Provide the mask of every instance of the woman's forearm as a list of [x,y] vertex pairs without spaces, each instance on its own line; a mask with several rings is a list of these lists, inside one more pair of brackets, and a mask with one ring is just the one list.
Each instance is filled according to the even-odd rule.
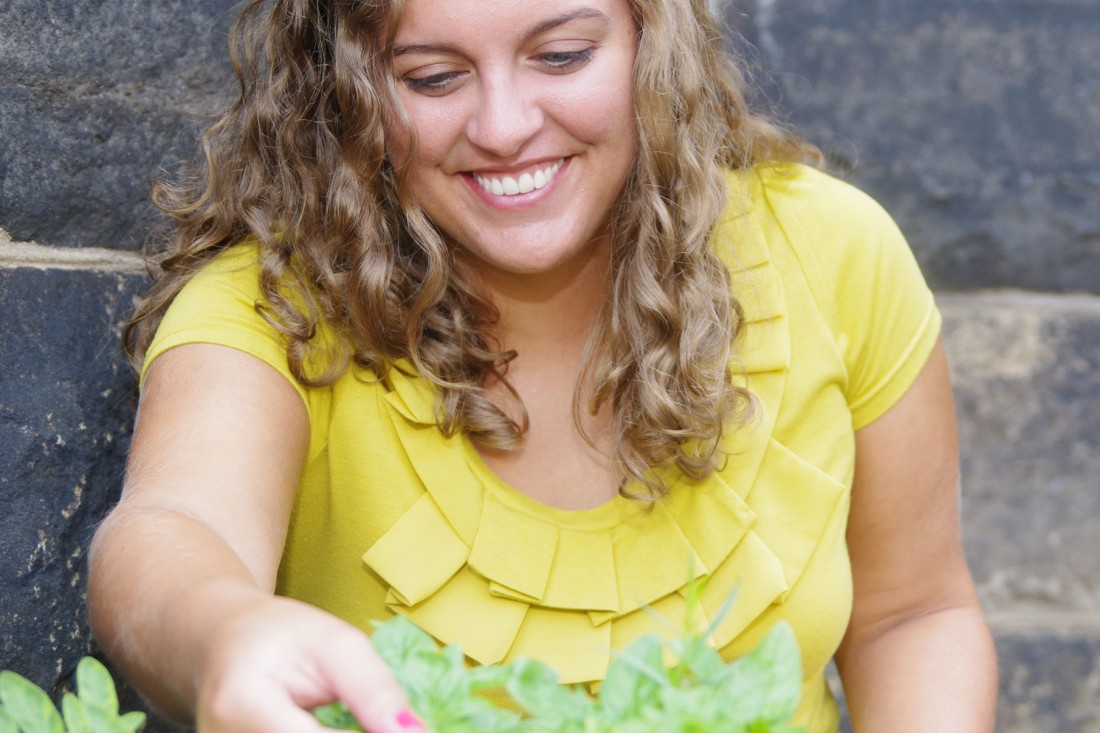
[[93,546],[89,600],[93,627],[104,648],[150,701],[169,715],[194,724],[205,733],[321,733],[325,730],[309,711],[318,706],[342,700],[365,729],[377,733],[398,733],[420,724],[409,710],[407,697],[361,630],[309,604],[273,595],[263,581],[254,580],[247,567],[218,534],[184,512],[161,508],[135,508],[124,505],[104,523]]
[[182,512],[154,506],[129,507],[123,503],[101,526],[91,547],[88,595],[89,615],[96,638],[112,660],[154,705],[175,719],[191,720],[198,695],[198,679],[212,639],[217,638],[218,630],[249,609],[270,599],[270,593],[258,586],[238,557],[209,528]]
[[847,640],[837,657],[855,733],[895,733],[939,731],[946,733],[988,733],[993,730],[996,708],[997,674],[996,655],[990,633],[980,609],[973,606],[963,606],[924,614]]

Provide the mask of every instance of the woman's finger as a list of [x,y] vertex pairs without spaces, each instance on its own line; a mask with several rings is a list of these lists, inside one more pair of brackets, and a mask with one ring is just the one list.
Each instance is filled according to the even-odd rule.
[[388,668],[365,636],[357,636],[332,651],[325,659],[326,672],[334,693],[349,709],[363,727],[372,733],[397,733],[425,729],[424,725],[410,709],[407,697]]

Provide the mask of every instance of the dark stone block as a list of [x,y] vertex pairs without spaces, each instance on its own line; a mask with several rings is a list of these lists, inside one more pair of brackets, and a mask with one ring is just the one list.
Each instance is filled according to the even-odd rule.
[[728,20],[754,44],[773,79],[768,92],[801,131],[822,146],[840,171],[885,203],[908,234],[932,283],[943,290],[1006,286],[1049,291],[1100,291],[1100,85],[1095,59],[1100,58],[1100,6],[1090,0],[1033,0],[1017,3],[964,0],[931,4],[917,0],[878,0],[862,3],[821,0],[779,4],[771,0],[756,0],[729,11]]
[[139,247],[154,215],[148,200],[148,183],[163,165],[170,168],[194,155],[198,115],[213,112],[220,106],[229,76],[224,35],[235,4],[226,0],[211,0],[201,3],[145,3],[134,0],[71,3],[60,0],[10,0],[0,5],[0,166],[0,224],[17,240],[76,246],[92,245],[133,249]]
[[0,87],[0,123],[8,143],[0,142],[0,159],[8,172],[0,182],[0,224],[17,240],[81,246],[97,246],[131,250],[139,248],[157,218],[149,199],[149,183],[162,165],[168,165],[182,125],[179,111],[107,96],[59,100],[47,94]]
[[1095,299],[997,296],[943,298],[945,336],[951,359],[960,424],[965,532],[973,571],[988,612],[995,615],[1074,614],[1100,619],[1100,554],[1095,551],[1100,533],[1100,408],[1100,306]]
[[139,278],[116,275],[18,269],[0,271],[0,375],[0,503],[4,508],[4,528],[0,540],[0,667],[18,671],[48,689],[66,681],[79,657],[92,651],[83,598],[86,550],[95,525],[117,498],[132,421],[132,376],[119,355],[116,326],[122,312],[126,311]]
[[1034,733],[1041,731],[1064,733],[1100,733],[1100,633],[1074,634],[1053,629],[1048,631],[1016,634],[999,634],[996,639],[1001,669],[1000,692],[997,729],[999,733]]

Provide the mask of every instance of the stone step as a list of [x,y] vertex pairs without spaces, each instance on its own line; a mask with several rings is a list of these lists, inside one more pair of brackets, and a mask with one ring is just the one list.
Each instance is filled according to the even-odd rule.
[[939,301],[945,316],[945,339],[950,356],[960,424],[965,532],[970,560],[983,600],[991,613],[1022,614],[1047,612],[1089,614],[1100,620],[1100,298],[1083,296],[1039,296],[1020,293],[940,296]]

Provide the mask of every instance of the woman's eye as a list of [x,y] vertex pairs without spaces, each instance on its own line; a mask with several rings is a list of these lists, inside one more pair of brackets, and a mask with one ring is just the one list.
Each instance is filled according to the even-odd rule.
[[591,59],[594,49],[588,48],[577,51],[549,52],[541,54],[537,57],[540,63],[552,71],[561,73],[571,71],[585,64]]
[[455,71],[432,74],[424,77],[404,77],[403,81],[409,90],[429,94],[440,94],[449,90],[462,76],[462,72]]

